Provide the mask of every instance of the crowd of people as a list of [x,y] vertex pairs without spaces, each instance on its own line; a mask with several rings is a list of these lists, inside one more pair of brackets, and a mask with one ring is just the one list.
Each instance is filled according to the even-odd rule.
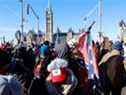
[[126,49],[126,45],[122,40],[114,42],[110,41],[108,37],[103,37],[103,41],[99,42],[91,40],[90,43],[87,43],[89,40],[86,41],[89,37],[90,32],[81,33],[83,34],[77,39],[72,39],[63,43],[57,44],[52,43],[48,41],[44,41],[43,43],[37,44],[33,43],[30,45],[19,41],[16,45],[9,43],[5,43],[1,44],[0,49],[0,95],[126,95],[126,57]]

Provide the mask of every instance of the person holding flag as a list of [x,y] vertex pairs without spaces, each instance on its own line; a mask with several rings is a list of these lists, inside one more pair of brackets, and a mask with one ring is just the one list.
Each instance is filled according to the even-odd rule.
[[93,50],[94,46],[93,48],[93,42],[91,38],[91,34],[90,31],[92,27],[95,23],[96,22],[93,22],[90,27],[89,27],[87,32],[83,32],[79,37],[78,43],[77,47],[82,54],[88,71],[88,78],[90,79],[94,79],[94,76],[99,79],[98,67],[97,66],[95,55],[94,48]]

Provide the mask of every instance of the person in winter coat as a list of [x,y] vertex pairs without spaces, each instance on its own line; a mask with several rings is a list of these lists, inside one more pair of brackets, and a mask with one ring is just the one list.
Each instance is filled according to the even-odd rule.
[[[53,90],[53,92],[51,88],[51,90],[49,89],[48,89],[50,93],[54,92],[53,93],[55,94],[53,95],[71,95],[74,90],[76,87],[78,83],[78,81],[74,74],[73,74],[72,70],[71,70],[68,68],[67,67],[68,64],[66,60],[59,58],[54,59],[48,66],[47,69],[50,73],[48,77],[47,78],[48,84],[49,82],[52,86]],[[52,94],[50,94],[52,95],[54,94]]]
[[10,58],[8,54],[7,55],[6,51],[0,49],[0,95],[23,95],[22,87],[21,86],[20,82],[13,76],[8,74],[9,73],[10,63]]
[[[123,50],[122,43],[118,41],[113,44],[113,49],[110,53],[109,51],[106,55],[105,54],[100,63],[101,64],[99,64],[102,69],[101,69],[103,73],[102,74],[103,79],[104,77],[104,81],[101,83],[104,83],[105,85],[105,87],[104,88],[112,91],[112,95],[121,95],[121,91],[122,87],[124,87],[126,85],[125,80],[126,82],[126,72],[124,68],[124,63],[125,59],[124,61]],[[104,92],[106,93],[110,92],[108,91]],[[105,84],[104,82],[105,81],[106,81]]]

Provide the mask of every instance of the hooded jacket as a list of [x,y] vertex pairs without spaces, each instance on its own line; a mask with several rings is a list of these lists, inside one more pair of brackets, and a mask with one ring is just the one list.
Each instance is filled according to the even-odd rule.
[[9,75],[0,75],[0,95],[23,95],[22,90],[22,88],[20,84],[13,76]]

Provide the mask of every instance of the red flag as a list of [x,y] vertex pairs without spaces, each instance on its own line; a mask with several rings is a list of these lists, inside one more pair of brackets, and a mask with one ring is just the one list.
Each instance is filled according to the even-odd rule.
[[87,35],[90,33],[88,32],[83,32],[80,36],[79,38],[77,47],[78,49],[82,54],[86,64],[87,62],[88,64],[88,58],[87,60],[88,56],[88,54],[87,50],[88,52],[87,48],[88,50],[87,45]]

